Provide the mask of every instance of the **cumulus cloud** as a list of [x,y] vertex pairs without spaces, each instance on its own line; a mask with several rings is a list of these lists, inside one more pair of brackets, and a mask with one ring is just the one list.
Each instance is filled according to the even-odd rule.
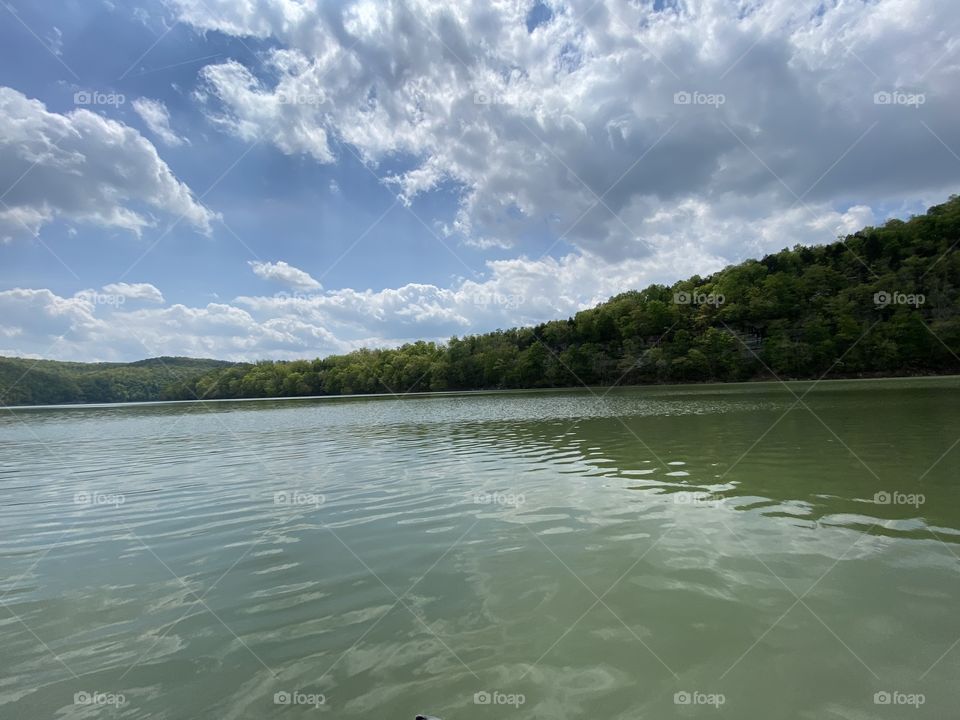
[[[222,111],[210,113],[210,119],[225,130],[247,141],[266,138],[284,152],[289,154],[304,153],[323,163],[332,163],[334,158],[328,143],[328,131],[314,120],[319,96],[309,94],[317,88],[296,86],[287,93],[282,89],[269,89],[246,67],[234,60],[222,64],[205,67],[201,73],[207,89],[222,102]],[[270,64],[280,72],[290,72],[290,56],[278,51],[271,54]],[[205,94],[201,91],[197,95],[203,100]]]
[[104,293],[132,300],[140,300],[157,303],[163,303],[164,299],[160,290],[153,285],[148,283],[133,283],[119,282],[106,285],[102,288]]
[[353,345],[340,341],[322,327],[307,324],[292,316],[257,319],[243,308],[221,303],[211,303],[199,308],[176,304],[160,308],[131,308],[107,295],[85,291],[70,297],[62,297],[47,289],[17,289],[0,292],[0,317],[4,318],[2,336],[17,344],[7,354],[87,361],[120,361],[167,354],[245,360],[268,357],[300,357],[321,355],[349,350]]
[[186,140],[175,133],[171,128],[169,111],[163,102],[148,98],[137,98],[131,103],[134,109],[144,122],[150,131],[166,144],[172,146],[179,146],[185,144]]
[[317,290],[321,288],[321,284],[306,272],[283,261],[279,261],[275,263],[255,261],[250,261],[249,264],[255,274],[259,277],[280,283],[294,290],[301,291]]
[[[655,266],[663,249],[649,229],[659,215],[679,207],[723,206],[713,214],[732,227],[752,227],[799,208],[810,222],[870,205],[947,196],[960,180],[960,164],[942,146],[960,148],[960,128],[953,120],[960,109],[960,59],[952,51],[960,34],[960,19],[951,0],[881,0],[871,3],[768,1],[744,5],[723,0],[671,4],[583,0],[550,3],[551,11],[527,23],[532,3],[481,0],[456,4],[427,0],[346,3],[319,7],[291,0],[268,0],[239,4],[223,0],[174,0],[181,20],[201,29],[276,40],[262,68],[226,61],[203,68],[203,96],[210,117],[231,134],[270,141],[284,153],[307,155],[324,164],[336,161],[335,140],[374,166],[386,158],[407,157],[410,167],[385,178],[407,202],[448,182],[461,188],[459,212],[444,223],[447,234],[479,249],[524,247],[525,239],[546,232],[583,252],[612,261],[646,258]],[[698,254],[735,260],[765,240],[753,235],[742,245],[698,243]],[[883,101],[898,92],[923,95],[922,106]],[[800,239],[780,237],[772,250]],[[824,231],[816,242],[834,239]]]
[[65,334],[70,334],[81,340],[90,340],[103,323],[93,315],[94,306],[90,299],[79,295],[71,298],[60,297],[47,289],[15,289],[0,292],[0,312],[7,327],[20,329],[19,333],[32,347],[24,347],[23,352],[39,352]]
[[57,218],[127,231],[139,235],[144,228],[155,225],[157,221],[133,206],[144,205],[183,219],[202,233],[211,233],[211,223],[217,216],[200,204],[186,185],[178,180],[160,157],[152,144],[131,127],[81,108],[63,115],[47,111],[43,104],[7,87],[0,87],[0,187],[7,188],[0,206],[0,237],[9,238],[28,233],[34,236],[41,227]]
[[[180,21],[199,29],[266,41],[257,59],[216,61],[201,68],[194,94],[210,121],[224,133],[329,166],[354,153],[408,204],[437,190],[458,192],[458,204],[450,216],[429,218],[443,235],[491,258],[482,277],[446,284],[414,283],[378,290],[324,289],[308,273],[283,262],[250,262],[255,275],[309,295],[248,295],[203,306],[109,307],[36,289],[0,292],[3,334],[32,354],[56,339],[62,357],[114,359],[165,353],[235,358],[311,357],[368,345],[390,345],[565,317],[623,290],[717,270],[730,263],[792,245],[825,243],[862,226],[919,211],[955,192],[960,176],[960,125],[960,18],[952,0],[841,2],[837,0],[669,3],[579,0],[553,1],[530,22],[531,2],[508,0],[388,0],[322,4],[293,0],[169,0]],[[0,238],[11,225],[37,229],[58,216],[138,231],[150,219],[134,209],[139,202],[187,216],[202,231],[212,220],[136,131],[83,110],[60,116],[11,90],[15,112],[0,115],[0,179],[12,182],[33,162],[39,163],[0,204]]]

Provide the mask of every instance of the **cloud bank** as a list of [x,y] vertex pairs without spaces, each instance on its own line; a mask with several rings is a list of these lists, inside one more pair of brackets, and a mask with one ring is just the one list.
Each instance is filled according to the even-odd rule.
[[78,109],[66,114],[50,113],[42,103],[8,87],[0,87],[0,187],[7,188],[0,203],[0,237],[8,241],[18,237],[36,235],[42,227],[57,219],[140,235],[145,228],[157,225],[157,220],[140,208],[151,208],[173,219],[180,218],[203,234],[209,234],[216,215],[202,205],[187,186],[178,180],[150,142],[132,128],[86,109]]
[[[152,354],[204,355],[238,359],[306,357],[421,338],[437,338],[564,317],[624,290],[708,272],[788,246],[832,242],[837,236],[939,203],[960,186],[960,18],[952,0],[840,0],[560,1],[470,0],[455,4],[425,0],[315,4],[298,0],[169,0],[175,19],[200,33],[215,32],[256,43],[257,53],[218,58],[199,69],[191,95],[209,130],[332,169],[355,156],[413,211],[414,201],[452,190],[457,201],[449,214],[422,218],[456,252],[482,253],[487,271],[475,279],[363,289],[325,289],[309,273],[282,261],[248,263],[256,276],[283,290],[253,290],[232,300],[198,307],[166,303],[158,288],[116,291],[132,303],[114,307],[63,291],[15,289],[0,293],[0,341],[17,351],[80,359],[127,359]],[[205,234],[215,218],[173,174],[150,142],[132,128],[83,109],[61,115],[9,88],[0,89],[0,186],[14,185],[0,205],[0,239],[61,219],[139,234],[157,220],[143,208],[183,219]],[[168,146],[178,143],[164,105],[142,97],[134,107],[152,134]],[[330,180],[343,196],[350,184]]]

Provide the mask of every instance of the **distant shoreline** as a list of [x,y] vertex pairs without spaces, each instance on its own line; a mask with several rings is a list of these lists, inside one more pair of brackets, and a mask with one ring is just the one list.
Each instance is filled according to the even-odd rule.
[[795,386],[861,382],[886,382],[960,379],[960,373],[937,374],[929,373],[912,375],[843,376],[819,379],[814,378],[798,379],[763,379],[723,382],[660,383],[552,387],[544,388],[514,388],[438,391],[423,391],[403,393],[366,393],[235,398],[141,401],[133,402],[78,403],[31,405],[0,405],[0,407],[11,410],[87,409],[101,409],[176,405],[295,401],[377,399],[404,399],[461,396],[467,397],[483,395],[567,393],[599,391],[655,389],[754,387],[765,385],[781,386],[786,385]]

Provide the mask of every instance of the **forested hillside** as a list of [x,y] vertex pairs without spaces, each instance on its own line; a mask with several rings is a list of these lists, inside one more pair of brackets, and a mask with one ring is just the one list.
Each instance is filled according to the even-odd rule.
[[199,376],[232,365],[228,362],[177,357],[161,357],[129,363],[82,363],[0,357],[0,404],[17,405],[73,403],[125,402],[167,399],[173,396],[172,384],[181,383],[177,392],[182,392],[182,382],[190,383]]
[[2,392],[12,375],[11,366],[27,366],[33,361],[5,360],[0,363],[0,396],[6,403],[255,397],[593,385],[742,380],[761,378],[808,378],[960,372],[960,197],[905,222],[893,219],[880,228],[868,227],[831,245],[795,248],[732,266],[705,278],[695,276],[670,286],[656,285],[622,294],[566,320],[452,339],[445,346],[423,341],[393,349],[367,350],[313,360],[235,364],[176,359],[176,377],[150,361],[125,365],[88,365],[43,363],[14,388],[9,399]]

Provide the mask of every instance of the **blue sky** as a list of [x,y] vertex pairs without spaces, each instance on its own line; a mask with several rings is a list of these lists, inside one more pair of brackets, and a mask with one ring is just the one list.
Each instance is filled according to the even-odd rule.
[[[140,280],[163,285],[168,294],[182,302],[205,303],[213,292],[226,297],[256,290],[246,260],[278,257],[321,274],[394,203],[395,194],[347,150],[339,151],[336,165],[324,165],[262,145],[256,146],[216,131],[190,96],[203,63],[232,58],[257,68],[257,53],[272,44],[264,41],[234,39],[217,32],[201,34],[183,25],[172,25],[162,6],[114,7],[93,3],[69,3],[64,14],[53,4],[40,7],[22,3],[17,14],[30,28],[47,29],[46,44],[59,37],[60,55],[44,51],[43,44],[19,23],[3,23],[0,82],[44,103],[50,111],[64,113],[75,109],[74,92],[86,90],[125,96],[125,104],[97,106],[96,111],[140,130],[149,138],[151,132],[130,104],[138,96],[162,101],[191,145],[164,147],[157,143],[167,164],[208,206],[223,214],[238,237],[219,227],[210,242],[200,242],[190,227],[174,228],[163,241],[163,247],[129,271]],[[456,256],[444,251],[416,218],[399,207],[370,231],[363,244],[377,248],[376,254],[348,252],[332,271],[337,285],[380,289],[410,282],[448,283],[456,276],[483,270],[483,256],[461,248]],[[145,250],[143,243],[132,243],[126,233],[74,226],[80,240],[67,238],[68,222],[49,228],[49,243],[86,284],[106,284],[123,275]],[[418,199],[413,208],[423,218],[452,215],[456,208],[455,188]],[[49,282],[50,255],[27,252],[13,258],[22,277]],[[64,291],[83,289],[64,267],[61,285],[48,285]],[[408,164],[401,158],[385,162],[375,173],[384,175]],[[216,181],[242,155],[239,166]],[[103,251],[91,255],[89,243]],[[157,14],[145,17],[143,9]]]
[[0,10],[0,337],[0,354],[84,360],[129,360],[162,353],[242,359],[308,357],[562,318],[624,290],[678,279],[795,244],[819,244],[865,225],[918,212],[956,192],[959,176],[960,16],[947,0],[851,2],[488,2],[344,2],[192,0],[28,3],[18,0]]

